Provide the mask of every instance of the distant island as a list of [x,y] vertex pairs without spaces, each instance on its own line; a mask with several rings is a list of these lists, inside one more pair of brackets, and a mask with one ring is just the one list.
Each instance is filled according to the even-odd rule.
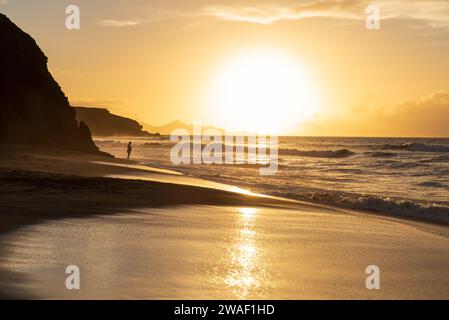
[[139,136],[144,137],[155,136],[159,136],[159,133],[153,133],[143,130],[143,126],[135,120],[114,114],[105,108],[96,108],[90,107],[72,106],[76,112],[76,117],[78,121],[81,121],[87,124],[91,131],[92,135],[97,136]]

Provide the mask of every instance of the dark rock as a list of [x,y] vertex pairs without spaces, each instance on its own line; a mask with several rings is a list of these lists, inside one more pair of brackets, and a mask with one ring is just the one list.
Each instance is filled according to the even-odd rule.
[[144,128],[137,121],[110,113],[107,109],[103,108],[73,107],[76,111],[76,115],[77,119],[86,123],[94,136],[152,136],[155,135],[141,129]]
[[97,154],[103,154],[93,143],[89,129],[83,122],[79,123],[75,118],[75,111],[70,106],[67,98],[48,70],[47,65],[47,58],[33,39],[14,24],[4,15],[0,13],[0,143],[10,143],[47,146]]

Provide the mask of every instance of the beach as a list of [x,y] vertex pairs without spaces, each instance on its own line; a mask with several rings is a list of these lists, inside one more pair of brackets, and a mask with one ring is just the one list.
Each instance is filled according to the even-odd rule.
[[[234,186],[194,178],[164,169],[148,167],[137,162],[58,150],[2,144],[0,156],[0,248],[0,298],[77,299],[314,299],[449,299],[449,234],[447,226],[313,204],[258,195]],[[65,286],[65,268],[71,264],[79,266],[81,273],[81,290],[67,290]],[[370,265],[378,266],[381,273],[380,290],[367,290],[365,268]]]
[[[259,3],[245,0],[211,4],[204,1],[107,1],[46,2],[0,0],[0,300],[157,300],[147,311],[206,318],[205,307],[209,307],[208,317],[223,315],[214,303],[195,303],[202,300],[245,300],[232,314],[285,317],[286,311],[302,314],[304,303],[288,303],[286,309],[271,300],[449,300],[449,63],[449,1],[318,1]],[[178,312],[190,306],[193,313]],[[167,310],[165,300],[175,300]]]

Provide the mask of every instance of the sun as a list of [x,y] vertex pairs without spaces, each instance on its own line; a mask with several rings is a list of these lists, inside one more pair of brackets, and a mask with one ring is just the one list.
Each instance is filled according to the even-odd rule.
[[262,134],[285,134],[293,131],[301,123],[313,117],[318,112],[318,95],[314,86],[303,68],[287,56],[277,52],[267,51],[256,51],[239,55],[224,65],[213,80],[207,96],[207,111],[211,122],[228,130],[239,132],[246,132]]

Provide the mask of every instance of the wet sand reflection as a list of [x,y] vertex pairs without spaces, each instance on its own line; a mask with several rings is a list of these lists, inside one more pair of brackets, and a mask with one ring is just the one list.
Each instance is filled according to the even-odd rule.
[[242,299],[246,298],[260,287],[263,280],[263,268],[261,268],[262,258],[262,252],[257,240],[257,232],[255,227],[257,215],[259,209],[253,208],[238,208],[237,227],[238,225],[237,235],[231,246],[229,258],[229,263],[230,269],[225,279],[225,283],[233,292],[236,297]]

